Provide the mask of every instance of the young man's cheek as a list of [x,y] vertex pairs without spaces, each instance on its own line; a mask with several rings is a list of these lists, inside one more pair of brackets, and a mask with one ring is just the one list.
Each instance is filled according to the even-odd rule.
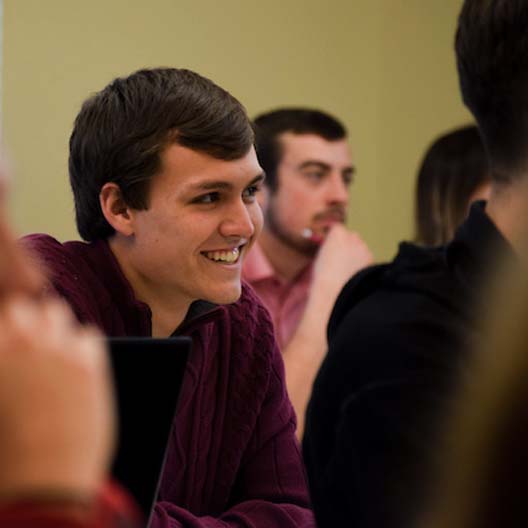
[[254,230],[254,238],[258,237],[262,229],[263,225],[263,212],[260,205],[257,201],[254,205],[254,211],[251,217],[253,222]]

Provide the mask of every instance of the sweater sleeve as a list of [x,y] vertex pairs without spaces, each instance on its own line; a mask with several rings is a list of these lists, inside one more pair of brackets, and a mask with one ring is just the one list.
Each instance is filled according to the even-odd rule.
[[217,516],[208,516],[198,517],[169,502],[158,502],[150,528],[274,528],[314,527],[315,523],[309,502],[305,475],[299,446],[295,436],[296,422],[294,412],[286,392],[282,358],[273,337],[271,337],[271,367],[267,392],[261,408],[253,435],[242,462],[235,487],[232,494],[231,507]]

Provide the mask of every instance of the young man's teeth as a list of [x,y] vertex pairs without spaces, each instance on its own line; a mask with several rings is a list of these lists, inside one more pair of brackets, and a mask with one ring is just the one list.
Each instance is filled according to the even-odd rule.
[[206,252],[206,256],[210,259],[216,261],[226,262],[230,263],[234,262],[238,259],[239,253],[239,248],[235,248],[229,251],[224,251]]

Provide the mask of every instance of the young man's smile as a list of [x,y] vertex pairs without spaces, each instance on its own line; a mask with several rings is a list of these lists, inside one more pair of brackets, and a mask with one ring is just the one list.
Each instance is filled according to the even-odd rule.
[[232,265],[235,264],[239,264],[240,260],[240,256],[243,248],[246,244],[242,244],[231,248],[224,249],[226,248],[220,249],[210,250],[202,252],[205,257],[214,262],[223,263]]

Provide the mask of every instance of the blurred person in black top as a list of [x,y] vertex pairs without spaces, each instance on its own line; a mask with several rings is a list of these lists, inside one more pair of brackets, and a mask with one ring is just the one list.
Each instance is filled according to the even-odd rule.
[[421,507],[428,494],[431,457],[436,454],[438,433],[461,370],[468,358],[467,343],[479,334],[476,305],[486,301],[480,297],[483,287],[494,273],[498,257],[512,259],[524,243],[527,220],[525,197],[528,186],[528,5],[524,0],[466,0],[460,14],[456,38],[456,52],[461,89],[464,101],[475,117],[490,159],[492,186],[489,202],[477,202],[449,245],[433,249],[402,243],[398,254],[392,263],[369,268],[352,279],[345,287],[337,301],[328,329],[329,351],[316,380],[308,410],[303,447],[316,517],[321,528],[340,526],[391,528],[408,526]]

